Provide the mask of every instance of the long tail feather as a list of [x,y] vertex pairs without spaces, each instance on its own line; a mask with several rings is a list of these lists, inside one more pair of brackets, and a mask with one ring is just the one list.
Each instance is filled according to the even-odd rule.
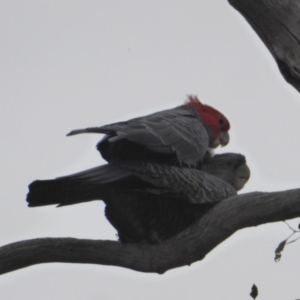
[[29,185],[29,192],[26,199],[30,207],[58,204],[60,206],[69,205],[84,202],[95,200],[101,200],[109,191],[109,184],[126,177],[130,175],[130,172],[112,164],[109,164],[97,167],[71,175],[66,176],[51,180],[36,180]]
[[69,136],[85,133],[99,133],[104,134],[108,131],[106,130],[101,127],[94,127],[90,128],[87,128],[83,129],[73,130],[66,135]]
[[61,206],[73,204],[90,201],[98,199],[101,200],[101,186],[90,185],[84,182],[80,182],[75,180],[59,179],[52,180],[46,180],[42,181],[38,180],[33,182],[29,185],[29,192],[26,199],[29,207],[41,206],[55,204]]

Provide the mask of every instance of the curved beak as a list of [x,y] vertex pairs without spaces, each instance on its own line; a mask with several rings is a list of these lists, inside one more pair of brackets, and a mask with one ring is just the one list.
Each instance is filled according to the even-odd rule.
[[236,171],[236,177],[237,179],[236,186],[237,184],[236,189],[238,190],[242,189],[249,179],[250,177],[250,170],[247,164],[243,164],[243,165],[239,167]]
[[215,148],[219,146],[220,144],[222,147],[227,145],[229,143],[230,139],[229,133],[224,131],[222,132],[220,132],[219,136],[217,138],[213,143],[212,148]]

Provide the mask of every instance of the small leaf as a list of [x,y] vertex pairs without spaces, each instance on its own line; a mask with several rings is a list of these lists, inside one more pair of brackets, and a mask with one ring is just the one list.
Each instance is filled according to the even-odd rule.
[[285,240],[281,242],[278,246],[275,251],[275,253],[279,253],[278,254],[282,252],[285,246],[287,240]]
[[[275,259],[274,257],[275,262],[279,262],[281,258],[281,254],[276,254]],[[300,300],[300,299],[299,298],[299,300]]]
[[250,295],[253,299],[257,299],[256,298],[258,295],[258,289],[256,285],[254,284],[253,283],[252,289]]
[[276,262],[280,261],[281,257],[281,252],[283,251],[286,244],[287,240],[285,240],[281,242],[278,246],[275,251],[275,260],[274,258],[275,262]]

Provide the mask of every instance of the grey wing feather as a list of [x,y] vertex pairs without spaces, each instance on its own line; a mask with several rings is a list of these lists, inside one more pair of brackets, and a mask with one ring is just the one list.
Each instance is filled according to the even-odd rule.
[[131,175],[131,171],[119,167],[113,164],[106,164],[108,165],[103,165],[77,173],[57,178],[58,179],[65,179],[69,178],[83,180],[92,184],[102,184],[116,181],[129,176]]
[[231,185],[216,177],[207,173],[195,169],[172,167],[174,166],[164,166],[140,162],[139,163],[128,165],[122,163],[123,168],[128,168],[138,177],[158,187],[162,187],[175,192],[184,194],[187,198],[189,202],[198,204],[209,203],[217,203],[225,199],[237,194],[235,189]]
[[202,159],[206,152],[209,144],[209,140],[207,132],[202,123],[200,116],[190,106],[184,105],[176,108],[159,112],[143,117],[130,120],[126,122],[115,123],[95,128],[90,128],[72,131],[67,135],[72,135],[82,133],[94,133],[115,134],[107,139],[112,142],[117,139],[123,138],[142,145],[151,150],[156,152],[169,154],[176,153],[179,161],[194,166]]

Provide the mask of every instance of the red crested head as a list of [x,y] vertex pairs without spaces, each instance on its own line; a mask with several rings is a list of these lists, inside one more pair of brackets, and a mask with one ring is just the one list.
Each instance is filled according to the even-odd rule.
[[187,100],[186,104],[193,106],[201,117],[205,124],[209,126],[214,134],[215,138],[218,137],[221,132],[227,132],[230,128],[230,124],[227,118],[221,113],[217,110],[210,106],[203,104],[199,101],[198,97],[190,95]]

